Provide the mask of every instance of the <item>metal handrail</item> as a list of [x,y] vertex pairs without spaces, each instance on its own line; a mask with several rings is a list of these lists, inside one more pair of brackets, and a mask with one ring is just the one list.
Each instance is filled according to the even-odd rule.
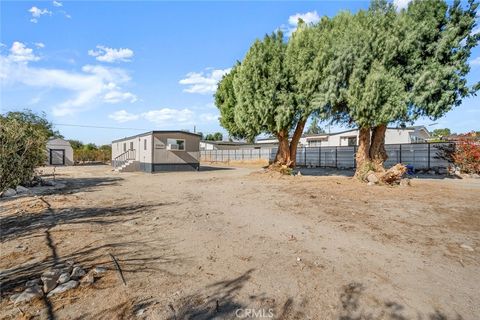
[[122,166],[130,160],[135,160],[135,153],[136,155],[135,149],[130,149],[125,152],[114,158],[113,163],[114,168],[117,168]]

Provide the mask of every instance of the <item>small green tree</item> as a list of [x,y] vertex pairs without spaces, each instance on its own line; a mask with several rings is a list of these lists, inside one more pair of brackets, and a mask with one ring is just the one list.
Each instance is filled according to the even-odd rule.
[[310,125],[306,131],[305,133],[308,134],[312,135],[315,134],[321,134],[325,133],[325,131],[324,129],[320,127],[318,118],[316,117],[314,117]]
[[432,135],[432,136],[436,138],[440,138],[451,135],[451,130],[448,128],[445,128],[441,129],[437,129],[433,130]]
[[39,115],[27,110],[23,112],[11,112],[4,115],[0,115],[0,191],[20,185],[29,185],[34,177],[35,172],[35,168],[44,164],[46,159],[46,143],[52,132],[52,126],[43,115]]
[[205,140],[210,141],[222,141],[223,139],[223,134],[220,132],[216,132],[212,134],[208,134],[205,136]]
[[82,142],[78,140],[68,140],[68,141],[70,144],[73,150],[77,150],[83,148],[83,146],[84,146]]

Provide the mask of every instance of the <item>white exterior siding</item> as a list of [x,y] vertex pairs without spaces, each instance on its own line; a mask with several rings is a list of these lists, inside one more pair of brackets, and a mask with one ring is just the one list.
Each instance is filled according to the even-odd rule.
[[[356,128],[352,130],[335,134],[314,136],[306,137],[301,137],[300,142],[301,146],[308,146],[312,147],[325,146],[349,146],[349,138],[355,138],[355,144],[358,144],[358,136],[359,132]],[[387,128],[385,136],[385,144],[399,144],[421,142],[423,142],[430,137],[426,129],[420,127],[420,128],[405,129],[399,128]]]

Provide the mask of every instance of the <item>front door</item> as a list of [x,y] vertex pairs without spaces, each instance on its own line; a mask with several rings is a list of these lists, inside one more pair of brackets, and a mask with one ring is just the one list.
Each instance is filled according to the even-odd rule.
[[65,150],[63,149],[50,149],[50,165],[65,165]]

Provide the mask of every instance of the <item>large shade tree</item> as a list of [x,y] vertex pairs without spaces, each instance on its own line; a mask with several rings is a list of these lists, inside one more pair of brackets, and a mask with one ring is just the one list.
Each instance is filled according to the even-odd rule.
[[422,117],[437,119],[456,106],[460,104],[463,98],[475,92],[478,85],[468,86],[466,76],[469,71],[468,60],[471,50],[478,43],[478,35],[472,35],[477,5],[470,1],[464,10],[458,1],[449,8],[444,1],[438,0],[412,1],[407,9],[397,12],[393,6],[384,1],[374,1],[368,11],[361,11],[354,15],[344,14],[335,19],[344,21],[342,26],[338,26],[335,30],[337,41],[333,43],[331,48],[335,57],[328,62],[327,70],[328,76],[318,94],[318,99],[327,105],[326,111],[333,120],[359,128],[359,145],[356,156],[357,164],[357,175],[361,175],[369,169],[383,171],[383,164],[387,157],[384,146],[386,129],[388,124],[408,124]]
[[257,135],[263,133],[275,135],[279,142],[275,163],[280,165],[295,166],[297,146],[307,120],[312,113],[319,109],[319,105],[313,102],[323,75],[320,67],[313,68],[324,40],[321,35],[328,26],[328,19],[324,18],[315,28],[300,21],[298,28],[287,43],[281,32],[266,35],[263,40],[256,40],[241,63],[237,63],[229,74],[220,81],[215,97],[215,102],[221,113],[220,122],[232,136],[245,138],[252,141]]

